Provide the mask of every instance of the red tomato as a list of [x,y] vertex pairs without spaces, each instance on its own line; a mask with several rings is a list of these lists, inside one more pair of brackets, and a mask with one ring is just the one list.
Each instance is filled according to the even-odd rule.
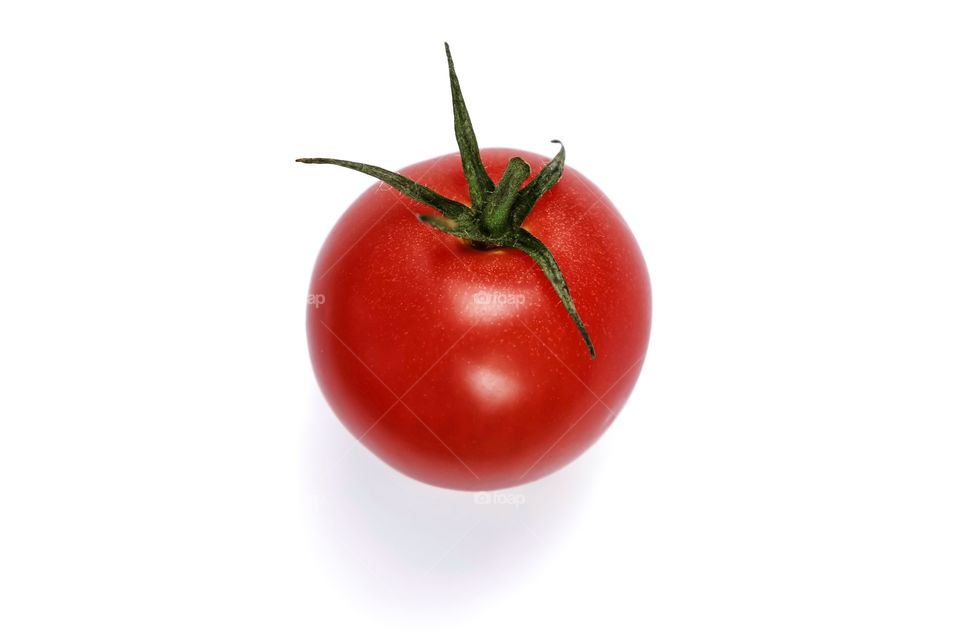
[[[543,242],[558,262],[597,353],[593,359],[549,280],[528,255],[514,248],[478,249],[466,241],[424,225],[415,215],[436,212],[380,183],[364,192],[339,220],[319,254],[312,277],[307,323],[310,353],[317,381],[337,416],[364,445],[399,471],[430,484],[465,490],[496,489],[535,480],[571,462],[605,431],[628,398],[643,364],[650,328],[650,288],[646,267],[633,235],[610,201],[582,175],[567,166],[561,179],[536,204],[522,226]],[[469,203],[468,186],[458,153],[411,165],[400,173],[449,198]],[[511,157],[520,156],[537,172],[549,162],[547,157],[509,149],[489,149],[479,152],[491,179],[498,183]]]

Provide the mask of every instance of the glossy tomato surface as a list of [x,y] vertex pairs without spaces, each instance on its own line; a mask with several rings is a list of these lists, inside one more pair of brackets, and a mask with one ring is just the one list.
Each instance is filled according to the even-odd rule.
[[[321,249],[312,277],[307,323],[310,354],[318,383],[340,421],[368,448],[399,471],[430,484],[465,490],[497,489],[535,480],[572,461],[604,432],[625,403],[639,375],[648,342],[651,312],[649,277],[639,247],[621,216],[597,187],[568,166],[559,182],[537,204],[523,225],[551,250],[564,274],[578,310],[595,345],[597,358],[592,359],[573,322],[543,273],[528,256],[516,249],[479,250],[421,223],[414,214],[437,213],[380,183],[365,191],[342,216]],[[469,196],[458,153],[413,165],[399,172],[450,198],[469,203]],[[480,153],[492,180],[498,181],[511,157],[520,156],[532,166],[534,176],[549,160],[540,155],[509,149],[486,149]]]

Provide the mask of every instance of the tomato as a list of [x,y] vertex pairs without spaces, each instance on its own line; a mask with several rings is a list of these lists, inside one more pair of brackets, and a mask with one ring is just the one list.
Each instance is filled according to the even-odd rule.
[[[456,118],[461,152],[418,163],[398,172],[412,183],[365,164],[361,170],[385,178],[409,195],[377,183],[360,196],[340,218],[319,253],[311,279],[307,321],[309,351],[318,384],[338,418],[365,446],[397,470],[432,485],[465,490],[497,489],[535,480],[571,462],[604,432],[624,405],[635,384],[645,356],[650,327],[650,284],[641,251],[621,215],[595,185],[569,166],[562,171],[522,219],[522,231],[464,231],[473,221],[467,208],[458,230],[448,215],[432,219],[427,191],[411,191],[413,182],[456,203],[474,202],[480,190],[470,171],[484,171],[498,191],[515,193],[525,181],[528,166],[543,174],[556,168],[557,159],[512,149],[473,149],[463,142],[464,120],[472,135],[465,109]],[[560,271],[521,241],[530,235],[542,242]],[[483,211],[495,210],[502,199],[487,187]],[[313,160],[358,168],[356,162]],[[451,205],[433,207],[449,215]],[[453,86],[456,112],[459,86]],[[457,82],[450,60],[451,84]]]

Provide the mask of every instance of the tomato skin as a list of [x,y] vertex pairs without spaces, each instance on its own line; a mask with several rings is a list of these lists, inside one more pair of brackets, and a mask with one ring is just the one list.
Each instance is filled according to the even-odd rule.
[[[479,250],[421,223],[414,214],[437,213],[380,183],[365,191],[340,218],[318,254],[309,291],[315,304],[308,304],[307,331],[312,364],[320,387],[337,416],[362,443],[394,468],[426,483],[462,490],[490,490],[532,481],[562,467],[588,448],[607,428],[626,401],[638,377],[647,348],[651,308],[648,272],[636,241],[614,206],[591,182],[568,166],[559,182],[536,205],[523,225],[551,250],[561,268],[598,354],[594,360],[549,282],[528,256],[515,249]],[[399,172],[448,197],[470,203],[458,153],[415,164]],[[530,164],[534,176],[549,158],[513,149],[484,149],[480,155],[492,179],[498,181],[511,157],[520,156]]]

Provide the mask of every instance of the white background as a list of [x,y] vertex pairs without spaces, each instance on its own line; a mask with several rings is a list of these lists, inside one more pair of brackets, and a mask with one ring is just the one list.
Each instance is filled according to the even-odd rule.
[[[582,3],[260,3],[9,2],[0,11],[0,289],[0,636],[7,638],[329,638],[350,637],[957,638],[960,634],[960,410],[959,406],[960,20],[955,2],[744,2]],[[650,265],[655,321],[648,360],[631,401],[604,439],[571,467],[506,496],[520,505],[481,505],[469,494],[433,489],[398,475],[354,442],[328,410],[308,368],[303,308],[312,261],[336,217],[371,180],[338,168],[295,165],[304,154],[347,157],[393,168],[455,150],[442,44],[449,39],[482,146],[515,146],[550,155],[554,136],[566,142],[569,162],[602,187],[630,222]]]

